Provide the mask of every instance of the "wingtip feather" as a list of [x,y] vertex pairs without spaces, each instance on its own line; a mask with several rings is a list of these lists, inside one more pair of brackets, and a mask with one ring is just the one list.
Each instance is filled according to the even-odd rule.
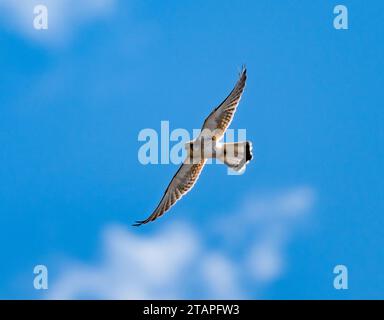
[[133,223],[132,226],[137,227],[141,226],[141,225],[146,223],[145,220],[141,220],[143,221],[135,221],[134,225]]
[[244,75],[242,74],[246,75],[247,71],[246,65],[244,64],[243,63],[241,71],[241,75]]

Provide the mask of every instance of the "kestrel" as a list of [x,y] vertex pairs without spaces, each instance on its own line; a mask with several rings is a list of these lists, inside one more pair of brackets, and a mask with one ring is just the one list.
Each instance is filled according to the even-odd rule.
[[170,182],[160,202],[157,207],[147,219],[141,221],[137,221],[133,226],[139,226],[155,220],[166,212],[184,195],[191,190],[198,178],[208,158],[216,158],[235,171],[241,171],[252,158],[252,143],[248,141],[232,143],[220,143],[219,141],[223,136],[226,130],[230,124],[236,111],[244,90],[247,77],[247,72],[245,67],[242,68],[239,79],[231,92],[218,107],[215,108],[205,120],[201,131],[199,135],[195,140],[187,142],[185,146],[187,153],[186,158]]

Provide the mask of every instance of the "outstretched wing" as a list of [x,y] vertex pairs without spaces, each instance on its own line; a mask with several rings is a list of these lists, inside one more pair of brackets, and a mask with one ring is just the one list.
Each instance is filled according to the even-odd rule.
[[239,103],[244,90],[247,77],[246,73],[246,69],[247,68],[243,67],[238,81],[232,91],[222,103],[212,111],[210,115],[205,120],[203,125],[202,132],[210,132],[210,135],[217,140],[221,138],[230,124],[236,111],[237,107]]
[[172,179],[165,192],[160,202],[157,207],[151,215],[146,219],[141,221],[137,221],[133,226],[139,226],[155,220],[166,212],[185,194],[193,187],[199,176],[205,164],[206,160],[204,159],[197,163],[189,163],[188,158],[180,167]]

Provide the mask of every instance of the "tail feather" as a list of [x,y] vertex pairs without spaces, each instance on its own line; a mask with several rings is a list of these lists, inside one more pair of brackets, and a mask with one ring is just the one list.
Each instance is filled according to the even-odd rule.
[[241,171],[246,165],[253,157],[252,150],[252,143],[249,141],[244,141],[246,142],[225,143],[223,148],[223,152],[220,156],[219,159],[232,169],[236,171]]

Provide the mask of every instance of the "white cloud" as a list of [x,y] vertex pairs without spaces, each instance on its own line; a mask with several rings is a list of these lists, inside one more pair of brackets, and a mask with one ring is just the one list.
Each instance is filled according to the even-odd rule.
[[258,281],[267,282],[271,281],[278,277],[282,273],[283,265],[283,260],[282,253],[279,247],[266,242],[266,243],[256,244],[255,243],[251,249],[250,254],[248,258],[248,268],[252,277]]
[[[93,20],[110,15],[113,11],[116,4],[116,0],[83,0],[79,1],[75,0],[2,0],[0,3],[0,9],[4,12],[3,16],[7,18],[2,20],[2,25],[16,31],[29,38],[42,44],[55,45],[61,45],[67,42],[71,37],[74,31],[80,26]],[[48,9],[48,30],[35,30],[33,26],[34,12],[35,5],[45,5]]]
[[[251,193],[237,211],[219,215],[224,222],[215,231],[211,228],[205,230],[200,225],[173,223],[151,235],[136,235],[128,228],[120,226],[110,226],[104,231],[101,262],[85,266],[76,262],[68,265],[65,270],[51,285],[49,298],[56,299],[94,298],[117,299],[164,299],[187,298],[249,298],[260,294],[262,289],[283,274],[287,262],[286,249],[298,228],[312,210],[315,198],[313,190],[307,187],[303,187],[276,193],[257,196]],[[250,293],[249,286],[254,288]]]
[[50,298],[55,299],[66,299],[79,298],[90,295],[95,298],[120,299],[144,299],[154,297],[172,298],[176,297],[182,285],[181,281],[197,252],[199,243],[195,233],[184,225],[174,224],[158,234],[149,237],[143,236],[136,236],[121,226],[109,226],[105,231],[103,237],[103,256],[100,263],[96,266],[85,266],[75,263],[66,267],[67,272],[62,275],[52,287]]
[[201,265],[205,291],[207,292],[207,296],[213,297],[216,299],[220,299],[241,298],[243,295],[239,286],[239,278],[237,265],[229,259],[221,252],[211,253],[202,258]]
[[271,192],[260,194],[256,197],[249,196],[238,210],[240,213],[233,213],[224,218],[219,226],[219,232],[232,235],[230,240],[238,244],[247,243],[248,252],[244,253],[245,258],[244,263],[250,275],[257,284],[261,285],[271,282],[277,278],[283,273],[285,266],[285,251],[297,228],[301,226],[307,216],[313,208],[315,200],[315,192],[309,187],[304,186],[285,190],[284,192]]

